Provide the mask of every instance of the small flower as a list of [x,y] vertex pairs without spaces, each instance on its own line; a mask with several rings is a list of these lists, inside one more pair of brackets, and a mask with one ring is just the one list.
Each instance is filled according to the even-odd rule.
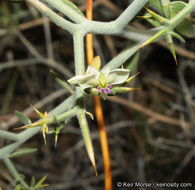
[[[118,69],[110,70],[109,66],[105,69],[99,72],[101,65],[101,61],[99,56],[98,56],[93,59],[92,63],[88,66],[86,73],[83,75],[79,75],[75,76],[68,80],[68,82],[72,85],[76,86],[80,86],[82,88],[84,92],[92,94],[96,96],[96,95],[100,95],[105,100],[107,96],[113,94],[113,89],[117,86],[119,91],[120,91],[118,86],[121,85],[127,81],[129,81],[128,77],[129,77],[130,70],[126,69]],[[128,89],[133,89],[131,88],[130,88]]]

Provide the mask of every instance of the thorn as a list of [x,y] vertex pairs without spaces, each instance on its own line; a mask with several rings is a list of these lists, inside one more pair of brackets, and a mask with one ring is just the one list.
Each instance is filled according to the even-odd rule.
[[41,121],[39,121],[35,123],[30,124],[16,128],[12,129],[15,130],[20,130],[30,128],[32,128],[43,124],[43,123],[42,119]]
[[55,147],[57,147],[58,135],[56,133],[55,138]]
[[141,73],[139,72],[138,72],[132,76],[128,78],[126,82],[128,83],[133,79],[139,74]]
[[92,113],[90,112],[85,111],[87,112],[85,112],[87,116],[88,115],[93,121],[94,119],[94,117]]
[[136,49],[137,51],[142,48],[156,40],[160,37],[164,35],[167,31],[167,27],[164,28],[155,34],[150,38],[147,40],[141,45]]
[[25,125],[25,126],[18,127],[13,129],[14,130],[20,130],[29,128],[30,125],[28,126]]
[[178,64],[176,54],[173,40],[171,34],[172,33],[167,33],[166,35],[166,39],[168,43],[170,51],[173,56],[177,66]]
[[128,90],[129,92],[135,90],[141,90],[141,88],[129,88]]
[[42,118],[44,118],[44,115],[39,111],[31,104],[29,102],[29,104],[38,115]]
[[44,144],[47,145],[46,137],[45,133],[42,133],[44,141]]
[[137,18],[145,19],[149,19],[153,17],[150,15],[145,15],[143,16],[137,16]]
[[42,125],[42,133],[45,145],[47,145],[46,138],[46,133],[48,132],[48,128],[46,124],[46,123]]
[[98,176],[97,169],[95,159],[93,149],[93,147],[85,147],[87,148],[87,152],[90,160],[94,169],[94,171],[97,177],[97,174]]
[[98,174],[96,166],[92,166],[94,167],[95,175],[98,176]]
[[178,63],[177,58],[175,53],[173,56],[177,66],[178,66]]
[[152,15],[153,18],[154,16],[154,20],[155,19],[161,23],[163,24],[164,23],[168,23],[168,20],[167,19],[163,17],[151,10],[146,7],[144,7],[148,12],[151,16]]

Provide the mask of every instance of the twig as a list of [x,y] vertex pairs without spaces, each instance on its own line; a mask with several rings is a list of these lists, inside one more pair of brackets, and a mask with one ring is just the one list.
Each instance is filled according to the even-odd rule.
[[189,163],[193,156],[193,152],[191,151],[189,151],[185,156],[178,167],[176,168],[175,172],[177,175],[181,173],[181,172],[188,163]]
[[[51,94],[47,96],[41,100],[34,104],[32,105],[38,109],[39,109],[44,106],[58,98],[66,94],[64,89],[59,89],[61,90],[56,91]],[[14,116],[12,118],[8,118],[10,119],[6,122],[1,122],[0,128],[5,130],[6,129],[7,129],[14,124],[15,124],[19,121],[18,117]],[[22,112],[27,115],[27,116],[33,112],[33,111],[32,107],[29,107],[23,111]]]
[[[165,123],[170,124],[177,126],[181,126],[181,123],[179,119],[174,118],[157,113],[141,105],[134,102],[127,101],[126,99],[115,96],[116,97],[108,97],[108,100],[110,100],[114,102],[118,103],[125,106],[126,107],[130,107],[128,108],[134,109],[143,113],[146,115],[147,115],[153,118],[157,121],[160,121]],[[187,122],[185,122],[186,127],[187,126],[190,126],[191,124]]]
[[184,98],[187,108],[187,110],[190,120],[193,124],[194,126],[195,124],[194,114],[192,107],[192,97],[190,93],[189,89],[183,75],[184,67],[183,69],[184,65],[182,65],[184,64],[180,65],[177,71],[178,76],[180,84],[181,84],[184,96]]
[[[60,64],[54,60],[53,59],[45,58],[42,56],[41,55],[34,47],[25,37],[20,31],[16,31],[17,36],[18,36],[21,41],[25,46],[31,53],[33,55],[39,60],[46,65],[51,67],[54,68],[60,72],[64,72],[62,73],[66,75],[69,77],[73,76],[72,75],[69,70],[68,70]],[[49,51],[53,51],[51,49],[51,47]]]
[[44,30],[45,36],[44,34],[46,42],[47,53],[48,59],[54,60],[53,52],[52,39],[51,35],[50,24],[49,19],[47,19],[47,21],[46,19],[44,23],[43,21]]

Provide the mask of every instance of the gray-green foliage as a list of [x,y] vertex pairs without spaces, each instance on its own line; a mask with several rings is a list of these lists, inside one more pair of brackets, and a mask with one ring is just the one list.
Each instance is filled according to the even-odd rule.
[[[100,71],[105,71],[108,67],[111,70],[118,68],[126,62],[125,66],[129,69],[132,69],[137,64],[138,54],[134,54],[142,47],[162,37],[166,36],[169,43],[173,56],[175,53],[173,47],[172,35],[179,37],[173,32],[175,30],[188,37],[194,36],[194,27],[186,17],[190,13],[195,9],[195,2],[192,0],[187,4],[179,2],[170,3],[169,1],[151,0],[134,0],[132,4],[128,6],[120,16],[116,20],[108,22],[90,21],[85,18],[80,10],[71,2],[67,0],[45,0],[41,1],[35,0],[25,0],[51,19],[56,25],[69,32],[73,35],[74,45],[75,75],[85,75],[84,44],[84,38],[87,33],[100,34],[114,35],[126,38],[134,41],[131,45],[126,48],[103,67]],[[55,126],[55,130],[48,131],[48,133],[55,133],[57,136],[68,120],[75,116],[78,118],[88,154],[91,161],[95,169],[95,161],[93,149],[87,122],[85,115],[87,111],[85,107],[85,99],[88,95],[84,93],[80,86],[76,87],[74,93],[70,87],[69,90],[73,94],[48,114],[39,114],[42,116],[39,121],[31,124],[30,119],[21,113],[16,111],[16,114],[27,129],[17,134],[0,130],[0,137],[11,140],[12,142],[6,146],[0,149],[0,159],[2,159],[10,171],[17,182],[16,189],[39,189],[47,186],[42,184],[45,179],[45,177],[41,179],[37,184],[33,177],[30,185],[28,185],[17,171],[10,159],[14,154],[13,152],[25,142],[42,130],[43,125]],[[164,22],[159,23],[157,18],[154,14],[149,18],[159,25],[156,29],[140,30],[133,27],[127,27],[130,22],[137,14],[149,2],[148,6],[165,18]],[[20,155],[35,151],[28,149],[24,149],[19,151],[16,155]],[[56,80],[67,89],[67,83],[65,83],[60,78],[56,77]],[[53,10],[54,8],[64,14],[66,18],[62,17]],[[130,63],[128,62],[132,55],[135,55]],[[118,92],[118,87],[115,87],[115,93]],[[47,7],[47,3],[52,7],[52,8]],[[6,8],[4,11],[7,14]]]

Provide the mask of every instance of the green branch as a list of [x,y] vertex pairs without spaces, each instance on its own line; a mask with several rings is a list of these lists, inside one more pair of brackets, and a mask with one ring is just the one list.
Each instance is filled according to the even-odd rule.
[[63,1],[64,0],[43,0],[45,1],[53,7],[54,7],[59,11],[69,18],[71,20],[74,22],[79,23],[81,23],[87,20],[84,16],[82,16],[73,9],[65,4]]
[[18,137],[18,134],[17,134],[10,132],[2,130],[0,130],[0,137],[6,139],[13,141],[17,141],[21,138]]
[[15,167],[9,158],[7,158],[7,157],[3,159],[4,162],[7,167],[14,178],[17,184],[18,181],[24,188],[29,189],[30,189],[30,188],[26,182],[25,182],[21,176],[17,171]]
[[149,0],[133,0],[135,1],[131,4],[129,6],[115,21],[107,22],[90,21],[88,20],[79,25],[79,26],[85,33],[104,34],[119,34],[124,28],[136,15],[144,6]]
[[[17,142],[10,144],[0,149],[0,159],[2,159],[12,152],[22,144],[28,140],[33,136],[42,130],[40,126],[39,127],[31,128],[27,129],[22,132],[18,134],[16,134],[8,132],[1,133],[1,131],[0,130],[1,137],[5,138],[6,139],[17,141]],[[62,118],[62,116],[67,117],[67,113],[69,113],[70,115],[70,112],[66,112],[68,109],[72,108],[75,103],[75,97],[76,96],[72,95],[63,102],[53,110],[49,113],[52,115],[55,115],[59,117],[60,121]],[[64,113],[65,111],[66,113]],[[60,115],[61,113],[61,117]]]
[[41,12],[47,16],[57,25],[63,29],[66,30],[71,33],[75,33],[73,32],[77,29],[76,25],[68,21],[57,14],[52,10],[46,6],[41,2],[38,0],[25,0],[29,2],[34,6]]

